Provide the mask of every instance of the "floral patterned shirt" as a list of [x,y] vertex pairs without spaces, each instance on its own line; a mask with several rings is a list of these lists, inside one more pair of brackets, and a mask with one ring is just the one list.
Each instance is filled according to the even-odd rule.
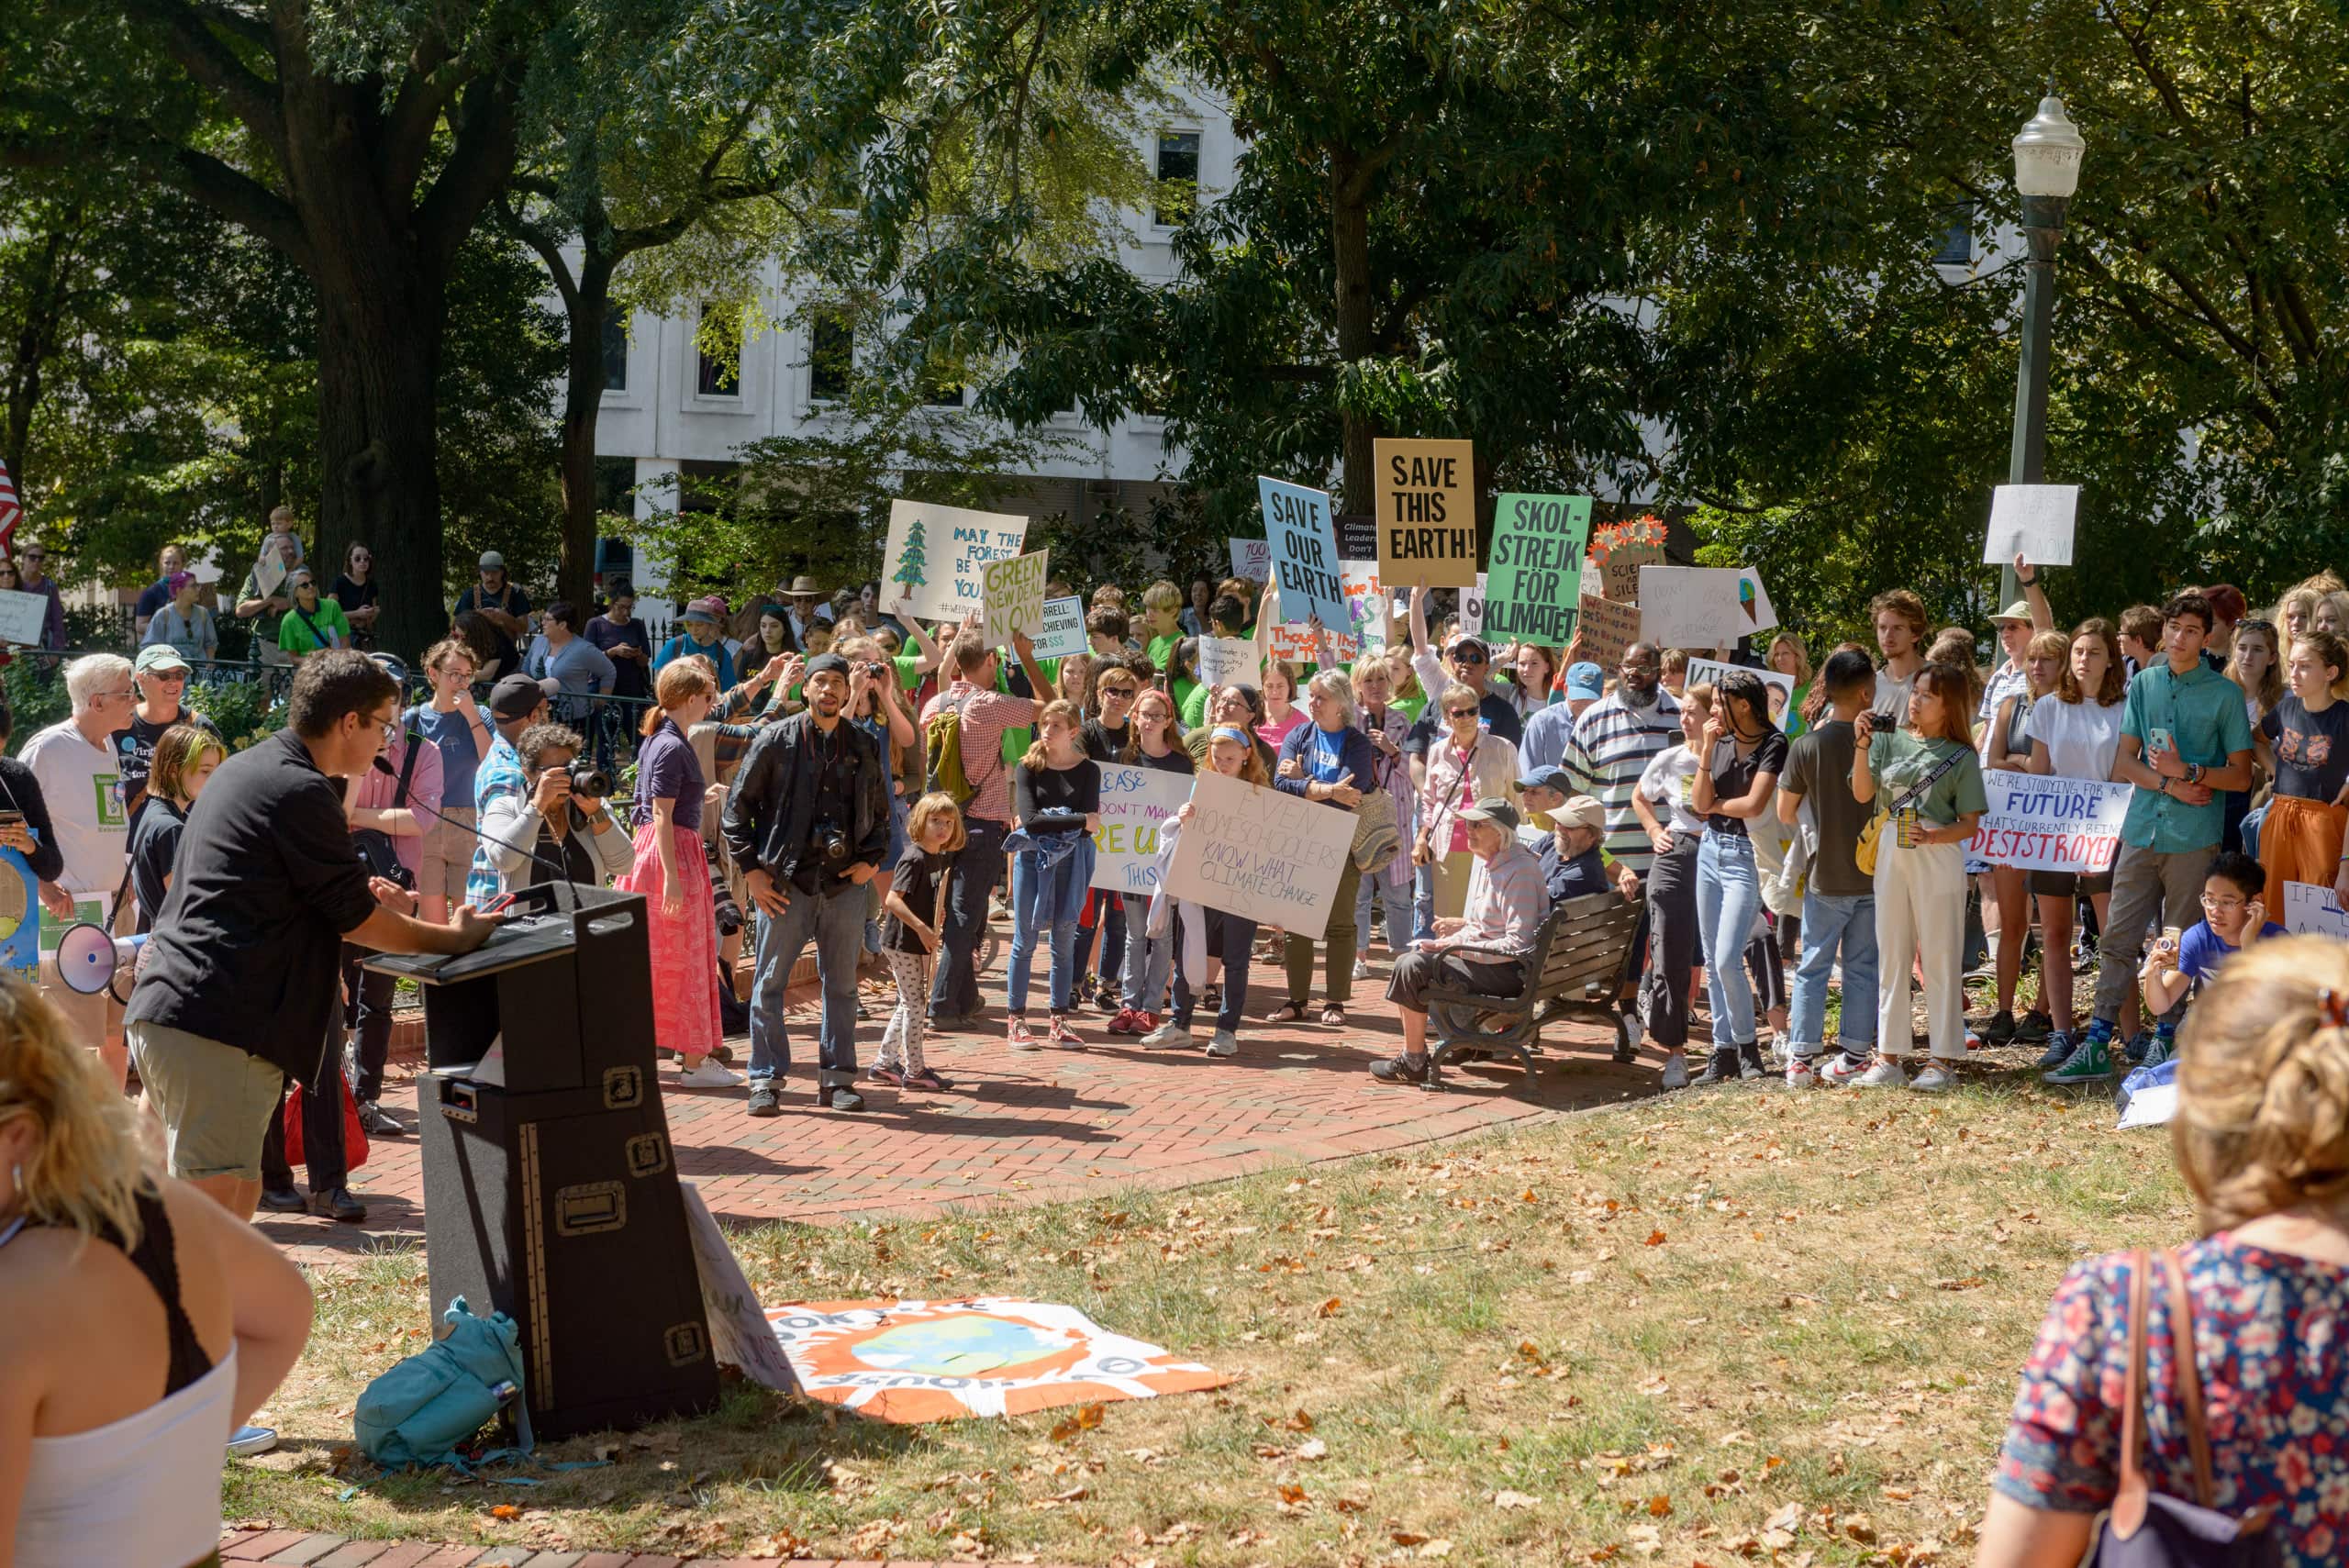
[[[2274,1503],[2288,1562],[2337,1563],[2349,1550],[2349,1270],[2245,1243],[2221,1232],[2180,1250],[2195,1312],[2194,1335],[2212,1450],[2216,1507],[2231,1515]],[[1998,1493],[2032,1507],[2091,1513],[2108,1505],[2117,1488],[2132,1255],[2119,1251],[2080,1262],[2068,1273],[2054,1299],[2023,1375],[1993,1485]],[[2175,1376],[2176,1343],[2162,1278],[2155,1275],[2148,1310],[2147,1477],[2155,1490],[2190,1501],[2195,1496],[2192,1465]]]

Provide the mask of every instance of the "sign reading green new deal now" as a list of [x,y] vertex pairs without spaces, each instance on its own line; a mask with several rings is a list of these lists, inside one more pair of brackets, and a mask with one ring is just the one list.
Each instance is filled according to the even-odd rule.
[[1521,639],[1563,648],[1573,633],[1593,506],[1592,497],[1506,494],[1497,498],[1486,583],[1483,636]]

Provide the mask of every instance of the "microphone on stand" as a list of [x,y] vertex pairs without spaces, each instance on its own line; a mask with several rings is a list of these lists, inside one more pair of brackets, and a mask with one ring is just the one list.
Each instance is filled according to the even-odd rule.
[[[568,866],[550,861],[536,852],[486,835],[476,826],[448,817],[437,808],[411,800],[406,809],[422,810],[444,824],[465,830],[495,851],[518,852],[552,875],[557,882],[572,881]],[[373,761],[373,769],[395,779],[398,772],[379,753]],[[408,744],[431,744],[429,740],[418,731],[405,731]]]

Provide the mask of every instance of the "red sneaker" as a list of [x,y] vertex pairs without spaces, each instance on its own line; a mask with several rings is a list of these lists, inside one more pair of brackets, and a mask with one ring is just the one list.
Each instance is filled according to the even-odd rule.
[[1052,1043],[1062,1045],[1074,1045],[1083,1043],[1082,1039],[1069,1025],[1065,1018],[1058,1013],[1051,1017],[1049,1037]]
[[1114,1035],[1137,1035],[1147,1032],[1150,1026],[1141,1021],[1146,1016],[1130,1007],[1120,1009],[1106,1027],[1107,1031]]
[[1024,1017],[1015,1016],[1007,1021],[1007,1038],[1009,1048],[1016,1051],[1032,1051],[1040,1048]]

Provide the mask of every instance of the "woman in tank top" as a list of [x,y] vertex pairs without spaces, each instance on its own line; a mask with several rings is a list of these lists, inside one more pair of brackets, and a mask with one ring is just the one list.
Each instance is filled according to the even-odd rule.
[[130,1106],[107,1083],[51,1005],[30,985],[0,976],[0,1315],[9,1347],[0,1367],[0,1540],[12,1542],[16,1568],[178,1568],[217,1561],[223,1449],[294,1365],[308,1336],[312,1297],[299,1273],[262,1234],[182,1182],[155,1175],[142,1156]]

